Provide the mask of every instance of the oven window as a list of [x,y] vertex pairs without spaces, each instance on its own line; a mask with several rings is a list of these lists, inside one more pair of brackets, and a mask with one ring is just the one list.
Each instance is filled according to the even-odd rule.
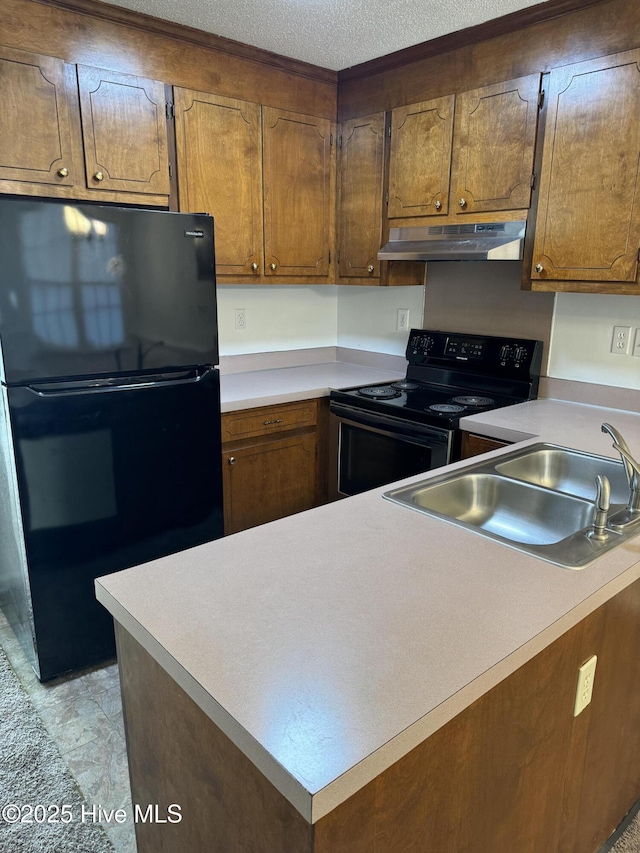
[[402,438],[376,432],[340,423],[339,491],[346,495],[354,495],[428,470],[447,461],[434,460],[435,448],[414,443]]

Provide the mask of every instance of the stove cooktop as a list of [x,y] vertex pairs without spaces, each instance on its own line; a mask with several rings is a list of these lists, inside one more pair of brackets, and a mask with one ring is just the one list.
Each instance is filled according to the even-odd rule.
[[331,392],[330,399],[334,402],[410,421],[452,429],[457,428],[459,419],[463,416],[523,402],[536,397],[541,363],[542,343],[538,341],[413,329],[410,334],[406,352],[408,364],[406,378],[394,382],[350,388]]
[[[528,398],[516,398],[497,395],[490,397],[485,394],[479,394],[472,389],[422,384],[411,381],[403,380],[399,382],[357,387],[331,392],[331,400],[351,406],[416,422],[451,428],[457,427],[460,417],[521,402]],[[404,387],[407,382],[411,387]]]

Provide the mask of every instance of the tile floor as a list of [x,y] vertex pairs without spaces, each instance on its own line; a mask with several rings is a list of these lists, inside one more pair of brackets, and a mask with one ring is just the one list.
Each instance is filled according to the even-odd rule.
[[[88,803],[108,809],[124,808],[129,816],[132,811],[117,664],[89,671],[81,675],[42,684],[38,680],[9,624],[0,609],[0,643],[20,680]],[[123,824],[103,825],[117,853],[136,853],[135,835],[132,820]]]

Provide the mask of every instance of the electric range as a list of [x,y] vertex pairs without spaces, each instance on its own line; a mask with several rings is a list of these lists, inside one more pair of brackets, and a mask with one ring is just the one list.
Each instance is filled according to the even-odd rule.
[[331,391],[330,398],[334,444],[338,459],[337,495],[355,494],[453,461],[458,457],[460,442],[459,421],[461,417],[526,401],[537,396],[542,354],[542,342],[528,339],[473,335],[432,330],[412,329],[406,351],[408,366],[405,378],[394,382]]

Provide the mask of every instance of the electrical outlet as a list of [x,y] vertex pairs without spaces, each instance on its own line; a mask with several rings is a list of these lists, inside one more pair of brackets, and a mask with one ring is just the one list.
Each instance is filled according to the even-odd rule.
[[409,309],[398,308],[397,313],[397,319],[396,330],[402,332],[409,331]]
[[235,330],[246,330],[246,309],[235,309]]
[[611,352],[617,354],[628,354],[630,345],[631,335],[631,327],[621,326],[614,326],[611,347]]
[[580,667],[578,673],[578,680],[575,699],[574,710],[574,716],[578,716],[591,701],[597,661],[597,656],[594,655]]
[[635,331],[634,344],[631,353],[633,356],[640,357],[640,328],[636,328]]

